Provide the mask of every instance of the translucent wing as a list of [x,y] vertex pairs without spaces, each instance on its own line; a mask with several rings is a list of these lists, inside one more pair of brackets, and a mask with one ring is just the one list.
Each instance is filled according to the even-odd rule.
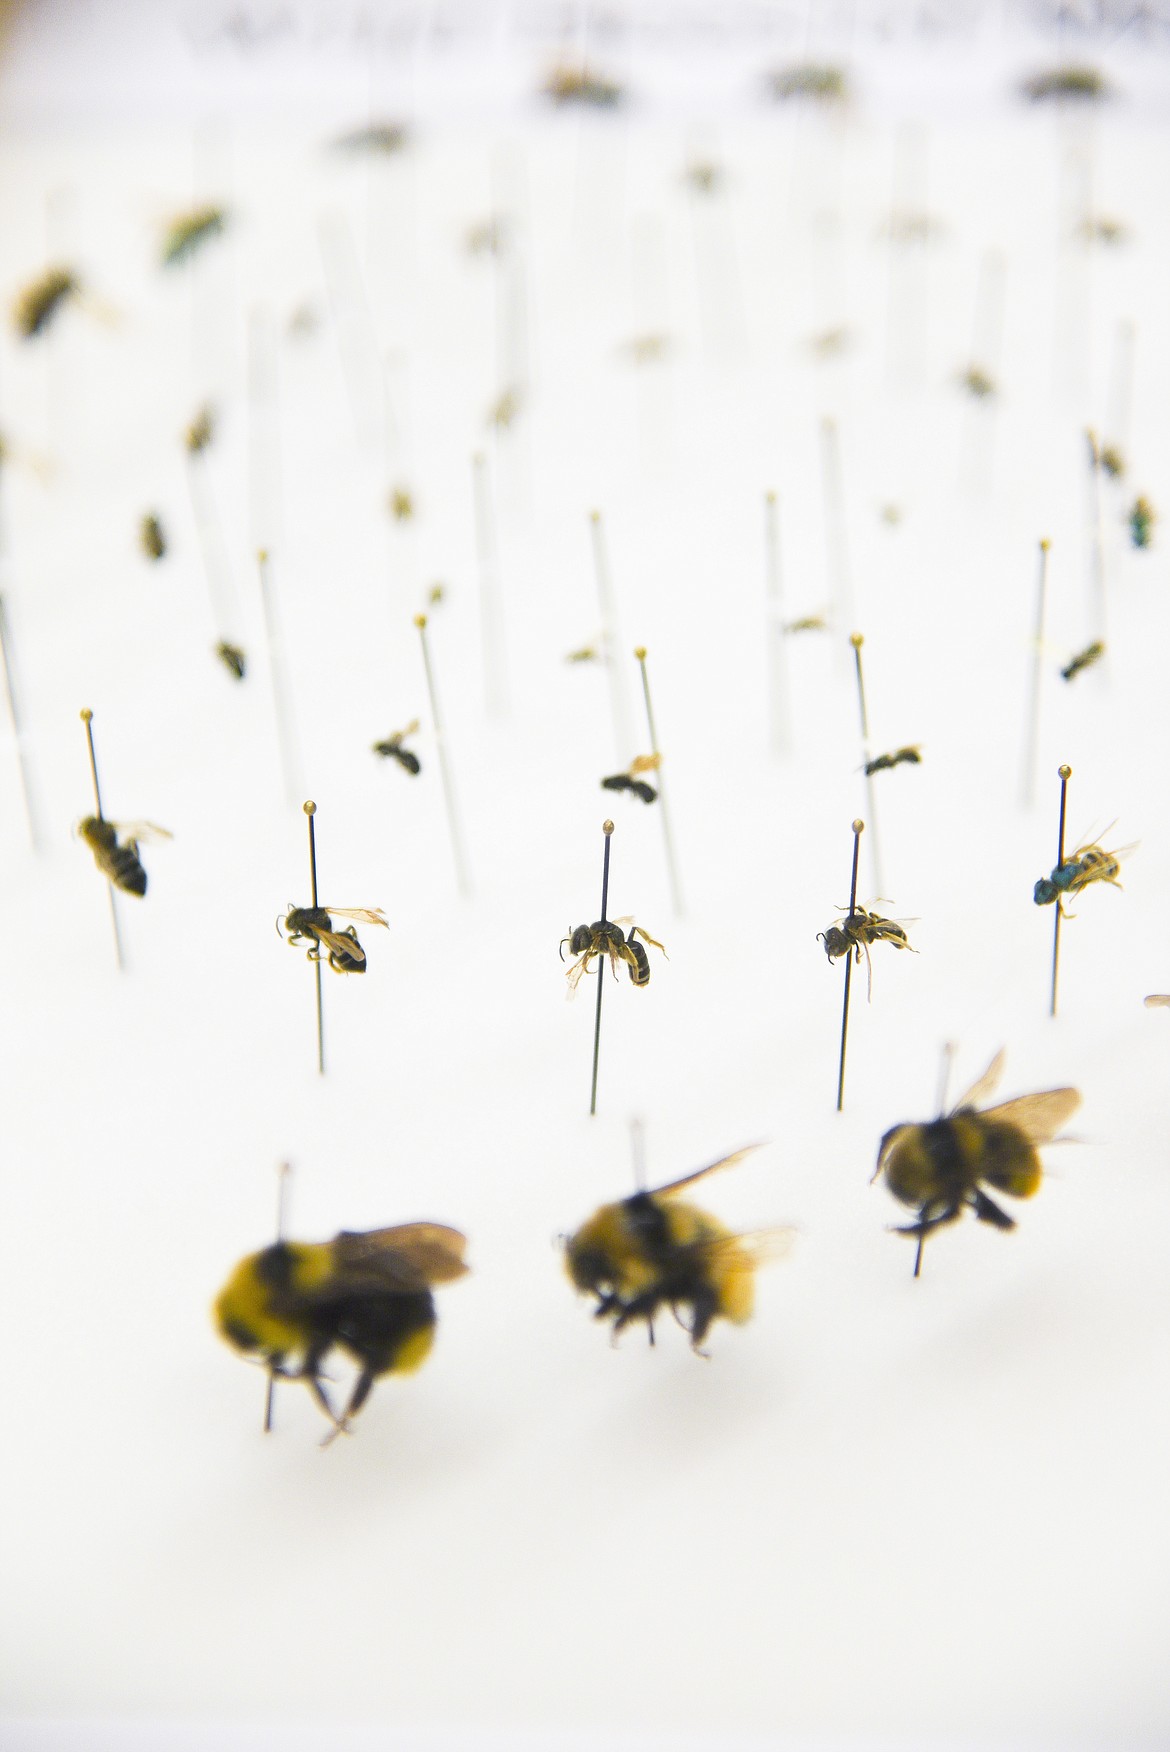
[[339,1291],[355,1295],[383,1293],[387,1291],[416,1292],[434,1284],[451,1281],[465,1275],[468,1269],[463,1259],[467,1239],[458,1231],[442,1224],[420,1222],[365,1232],[342,1232],[332,1242],[335,1270],[315,1294],[333,1300]]
[[347,909],[328,906],[323,909],[332,916],[378,925],[388,928],[388,921],[384,915],[382,909]]
[[762,1141],[742,1148],[709,1164],[702,1168],[654,1190],[653,1196],[671,1196],[712,1173],[732,1166],[754,1151],[765,1146]]
[[713,1240],[696,1242],[694,1246],[695,1252],[700,1252],[709,1260],[727,1252],[747,1253],[756,1268],[783,1258],[790,1252],[798,1232],[794,1227],[779,1226],[773,1228],[737,1233]]
[[1050,1142],[1081,1103],[1081,1094],[1075,1089],[1066,1087],[1018,1097],[983,1111],[983,1118],[1010,1123],[1032,1143],[1038,1145]]
[[1170,1007],[1170,994],[1150,994],[1144,998],[1143,1002],[1146,1007],[1154,1008],[1159,1007]]
[[146,842],[173,839],[170,831],[147,821],[135,821],[133,822],[116,822],[112,824],[126,842]]
[[968,1090],[954,1103],[948,1112],[955,1113],[961,1109],[976,1108],[992,1095],[1001,1078],[1006,1058],[1006,1049],[1000,1049],[984,1072]]

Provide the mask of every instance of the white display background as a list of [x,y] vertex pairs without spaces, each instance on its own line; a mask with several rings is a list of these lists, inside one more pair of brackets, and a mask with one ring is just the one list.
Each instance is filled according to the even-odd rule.
[[[226,10],[36,7],[11,26],[0,172],[5,290],[12,295],[51,258],[75,263],[94,296],[33,345],[0,339],[3,583],[44,850],[29,852],[11,734],[0,740],[6,942],[0,1276],[6,1355],[0,1744],[12,1748],[1164,1746],[1170,1723],[1168,1018],[1140,1001],[1170,984],[1164,925],[1170,628],[1165,526],[1137,553],[1121,515],[1138,490],[1170,515],[1166,43],[1157,29],[1057,40],[1004,9],[831,20],[743,8],[717,37],[696,10],[593,31],[593,60],[631,86],[615,114],[554,113],[537,97],[563,15],[375,11],[382,33],[306,7],[267,48],[215,35]],[[207,1308],[234,1260],[272,1238],[276,1163],[290,1158],[293,1237],[433,1217],[466,1230],[473,1276],[441,1293],[438,1346],[420,1376],[378,1386],[352,1437],[319,1452],[322,1419],[302,1389],[279,1389],[275,1434],[260,1435],[264,1381],[215,1340]],[[651,1185],[757,1137],[771,1144],[702,1197],[729,1224],[798,1226],[790,1259],[761,1275],[754,1323],[715,1329],[703,1362],[674,1328],[612,1348],[566,1283],[556,1238],[631,1184],[628,1120],[644,1118]],[[1012,1237],[967,1221],[932,1240],[917,1284],[898,1206],[868,1180],[883,1130],[933,1113],[941,1042],[958,1043],[954,1091],[1006,1044],[1004,1095],[1075,1082],[1085,1105]],[[921,741],[924,763],[877,779],[885,895],[919,954],[875,951],[873,1004],[855,981],[846,1113],[833,1113],[842,974],[815,939],[847,897],[852,817],[866,813],[846,626],[789,640],[793,753],[769,754],[763,493],[779,495],[785,617],[822,612],[830,596],[820,445],[824,416],[840,430],[850,571],[876,750]],[[666,942],[647,990],[606,989],[598,1118],[587,1118],[593,989],[566,1004],[557,939],[597,913],[604,815],[616,819],[610,903]],[[325,978],[328,1077],[315,1077],[312,974],[272,921],[308,891],[302,796],[315,797],[324,903],[386,908],[364,980]],[[1128,480],[1104,492],[1108,663],[1065,686],[1059,664],[1098,632],[1090,588],[1083,427],[1107,424],[1119,322],[1136,334]],[[107,814],[165,823],[174,844],[144,849],[149,896],[121,902],[129,971],[115,972],[104,888],[69,826],[91,808],[80,706],[92,706]],[[1052,919],[1030,896],[1054,860],[1058,762],[1072,764],[1068,831],[1139,843],[1118,891],[1090,889],[1065,931],[1060,1020],[1046,1016]],[[230,629],[211,622],[180,434],[207,396],[222,416],[208,464],[239,607]],[[645,746],[634,644],[646,644],[688,909],[673,919],[657,813],[597,786]],[[484,446],[494,490],[510,711],[485,712],[470,456]],[[448,590],[429,627],[475,885],[457,898],[413,616],[434,579]],[[284,797],[253,554],[268,543],[303,756],[303,789]],[[632,737],[615,748],[605,671],[563,660],[600,631],[588,524],[602,509]],[[766,104],[762,74],[807,47],[849,61],[856,98],[839,116]],[[998,398],[978,407],[963,395],[980,265],[992,249],[1006,264]],[[1018,803],[1038,538],[1053,541],[1036,805]],[[1063,54],[1102,64],[1118,95],[1088,116],[1022,106],[1017,80]],[[157,269],[161,227],[193,198],[224,201],[231,228],[186,269]],[[339,157],[326,142],[374,114],[411,122],[411,149],[386,161]],[[891,189],[909,179],[939,228],[926,246],[890,243]],[[420,780],[375,760],[368,745],[419,715]],[[275,342],[276,402],[249,396],[249,337]],[[1086,204],[1126,224],[1124,245],[1088,247],[1071,233]],[[507,256],[470,257],[464,234],[495,211],[510,221]],[[246,644],[252,668],[237,687],[208,653],[223,629]],[[485,418],[521,361],[524,411],[502,435]],[[157,509],[173,545],[156,568],[135,547],[143,511]],[[329,302],[321,227],[360,291]],[[724,166],[724,188],[705,199],[683,180],[692,157]],[[650,330],[670,336],[665,360],[632,365],[627,343]],[[809,338],[843,326],[853,344],[824,363]],[[391,484],[415,494],[411,524],[386,517]]]

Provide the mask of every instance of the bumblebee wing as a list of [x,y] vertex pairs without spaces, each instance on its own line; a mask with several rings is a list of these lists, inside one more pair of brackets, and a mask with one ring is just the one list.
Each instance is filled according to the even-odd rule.
[[346,909],[329,906],[324,909],[332,916],[378,925],[388,928],[388,921],[381,909]]
[[117,822],[111,823],[126,842],[146,842],[172,839],[174,835],[168,830],[147,821],[135,821],[133,822]]
[[653,1196],[671,1196],[710,1174],[732,1166],[754,1151],[764,1146],[764,1140],[744,1147],[689,1174],[654,1190]]
[[952,1114],[962,1109],[976,1107],[991,1096],[1000,1081],[1006,1058],[1006,1049],[1000,1049],[984,1072],[948,1110]]
[[1011,1124],[1033,1144],[1043,1144],[1051,1141],[1081,1103],[1081,1095],[1076,1089],[1065,1087],[1018,1097],[981,1112],[981,1117]]
[[748,1254],[754,1267],[758,1267],[774,1262],[786,1256],[791,1250],[798,1232],[794,1227],[778,1226],[772,1228],[737,1233],[711,1241],[695,1243],[695,1247],[709,1260],[718,1258],[721,1254],[735,1251]]
[[332,1243],[338,1276],[344,1276],[348,1283],[367,1285],[371,1293],[379,1289],[396,1288],[415,1290],[462,1277],[469,1269],[462,1258],[467,1245],[465,1235],[451,1227],[431,1222],[418,1222],[365,1232],[341,1232]]

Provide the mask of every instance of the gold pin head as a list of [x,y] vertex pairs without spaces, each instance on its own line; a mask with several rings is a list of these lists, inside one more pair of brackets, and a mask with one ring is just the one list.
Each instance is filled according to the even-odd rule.
[[1042,538],[1039,543],[1041,551],[1047,553],[1051,547],[1051,541],[1047,538]]
[[646,661],[647,651],[646,647],[640,645],[634,649],[634,657],[640,662]]
[[1058,775],[1062,780],[1066,780],[1071,777],[1072,768],[1066,764],[1059,766]]
[[603,824],[603,834],[607,837],[611,836],[615,829],[613,820],[607,819]]
[[860,649],[864,643],[864,639],[862,634],[858,632],[854,632],[850,637],[850,644],[856,649]]
[[316,806],[315,802],[311,800],[307,800],[303,806],[304,813],[309,816],[316,814]]
[[83,722],[88,723],[92,720],[93,714],[92,710],[88,707],[80,709],[80,717]]
[[424,613],[419,613],[414,616],[413,623],[420,631],[424,630],[427,624],[427,617]]
[[852,826],[852,830],[855,835],[859,835],[864,829],[864,822],[860,819],[854,819]]

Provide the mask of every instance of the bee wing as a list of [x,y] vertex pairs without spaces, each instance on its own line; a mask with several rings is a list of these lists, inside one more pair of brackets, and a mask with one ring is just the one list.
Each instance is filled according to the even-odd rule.
[[347,909],[328,906],[323,909],[332,916],[378,925],[388,928],[388,921],[384,915],[382,909]]
[[1143,999],[1145,1007],[1153,1008],[1160,1007],[1170,1007],[1170,994],[1150,994]]
[[707,1165],[702,1168],[654,1190],[653,1196],[671,1196],[710,1174],[732,1166],[754,1151],[764,1146],[764,1140],[744,1147]]
[[417,734],[420,728],[420,721],[416,718],[394,735],[393,740],[398,741],[406,737]]
[[321,945],[346,960],[365,963],[365,953],[359,942],[353,937],[314,925],[309,933]]
[[650,755],[641,755],[636,757],[628,770],[632,777],[644,772],[657,770],[661,763],[661,754],[655,753]]
[[132,822],[115,822],[111,824],[126,842],[135,842],[169,840],[173,838],[172,832],[155,824],[145,821],[136,821]]
[[1006,1049],[1000,1049],[984,1072],[949,1109],[950,1114],[965,1108],[976,1107],[991,1096],[1000,1081],[1006,1058]]
[[1051,1141],[1081,1102],[1081,1095],[1076,1089],[1065,1087],[1018,1097],[982,1111],[981,1117],[1009,1123],[1019,1130],[1032,1144],[1043,1144]]
[[341,1279],[347,1292],[372,1294],[391,1289],[414,1291],[462,1277],[469,1269],[462,1258],[467,1244],[464,1234],[448,1226],[425,1221],[364,1232],[342,1232],[333,1241],[335,1268],[329,1293],[335,1295]]
[[786,1256],[791,1250],[798,1233],[793,1226],[778,1226],[761,1230],[742,1232],[701,1245],[707,1256],[711,1257],[732,1249],[748,1253],[756,1267],[774,1262]]

